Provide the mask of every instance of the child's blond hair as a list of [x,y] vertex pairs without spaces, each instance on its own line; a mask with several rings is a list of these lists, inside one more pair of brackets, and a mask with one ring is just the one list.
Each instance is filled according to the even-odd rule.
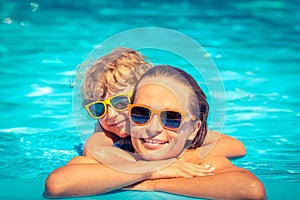
[[84,82],[81,89],[81,94],[83,105],[85,105],[90,102],[102,99],[109,95],[111,96],[118,93],[123,90],[128,86],[134,86],[139,79],[147,70],[151,68],[151,63],[146,62],[146,58],[136,51],[128,48],[115,48],[112,52],[102,57],[95,62],[91,68],[87,70],[85,77]]

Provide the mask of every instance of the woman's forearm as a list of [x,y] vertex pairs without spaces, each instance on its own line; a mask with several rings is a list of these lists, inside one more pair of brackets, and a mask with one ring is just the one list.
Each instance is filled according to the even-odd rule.
[[197,197],[215,199],[265,199],[265,191],[264,186],[257,177],[254,176],[250,171],[234,166],[229,160],[224,157],[214,157],[206,160],[201,163],[203,165],[207,164],[216,167],[214,175],[204,176],[199,176],[188,178],[178,178],[164,179],[150,180],[144,181],[131,187],[131,189],[136,190],[148,190],[161,191],[178,194]]
[[151,185],[155,191],[161,191],[183,195],[205,198],[214,199],[265,199],[265,190],[263,185],[254,175],[249,172],[245,170],[240,170],[228,172],[218,173],[211,176],[207,176],[188,178],[161,179],[157,180],[152,180]]
[[46,181],[46,187],[45,196],[50,197],[60,197],[81,196],[99,194],[107,192],[121,188],[146,179],[150,176],[148,173],[127,173],[119,171],[113,169],[100,164],[75,164],[73,165],[69,165],[59,168],[50,174]]

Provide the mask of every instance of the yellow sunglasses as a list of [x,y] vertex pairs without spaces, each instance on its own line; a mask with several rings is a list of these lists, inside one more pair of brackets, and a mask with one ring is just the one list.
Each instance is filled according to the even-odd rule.
[[128,92],[130,93],[116,95],[104,100],[100,100],[93,102],[90,103],[84,106],[84,107],[92,118],[97,119],[101,118],[106,115],[107,109],[107,105],[110,105],[114,110],[119,111],[123,111],[127,110],[128,106],[128,105],[131,101],[130,99],[133,92],[133,91]]

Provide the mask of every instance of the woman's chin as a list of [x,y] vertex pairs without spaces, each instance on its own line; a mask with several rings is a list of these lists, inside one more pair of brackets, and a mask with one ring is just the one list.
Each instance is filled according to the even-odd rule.
[[154,153],[142,154],[141,157],[142,157],[146,160],[151,161],[156,161],[168,159],[173,157],[166,155],[159,154],[161,153],[159,152],[154,152],[156,153],[152,152]]
[[144,146],[144,150],[142,152],[144,153],[138,153],[146,160],[152,160],[152,161],[156,160],[160,160],[172,158],[176,157],[175,155],[171,154],[166,147],[167,147],[166,143],[165,145],[161,145],[157,147],[156,145]]

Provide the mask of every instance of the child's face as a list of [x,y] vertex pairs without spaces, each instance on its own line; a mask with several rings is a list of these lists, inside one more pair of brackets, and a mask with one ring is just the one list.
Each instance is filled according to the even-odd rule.
[[[129,131],[129,127],[128,110],[122,111],[117,111],[111,107],[112,106],[107,105],[107,111],[105,115],[103,117],[99,119],[99,121],[103,127],[105,129],[117,135],[122,138],[124,138],[128,136]],[[129,86],[122,91],[121,91],[117,94],[112,95],[108,95],[107,94],[106,99],[119,94],[125,94],[130,92],[133,88],[133,86]]]

